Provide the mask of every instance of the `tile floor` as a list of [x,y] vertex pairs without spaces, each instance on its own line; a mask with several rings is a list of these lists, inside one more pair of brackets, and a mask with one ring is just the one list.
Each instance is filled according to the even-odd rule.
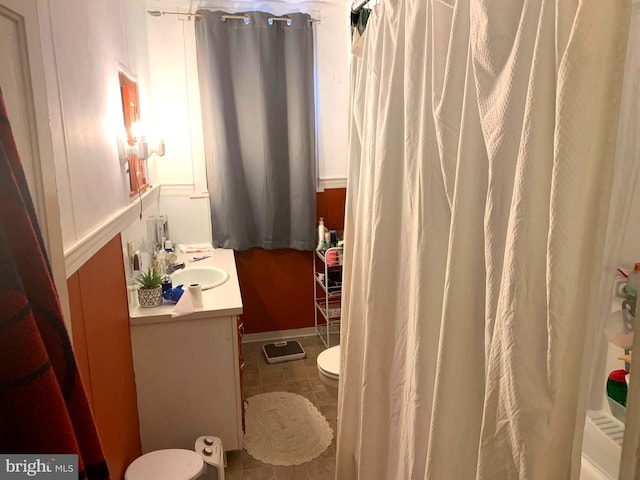
[[275,364],[267,364],[261,349],[264,342],[246,343],[242,345],[243,356],[245,360],[244,377],[245,398],[256,394],[277,391],[286,391],[299,394],[309,399],[324,415],[334,432],[334,439],[332,444],[323,455],[302,465],[286,467],[268,465],[254,459],[245,450],[229,452],[227,459],[228,464],[225,470],[225,479],[230,480],[330,480],[334,478],[335,468],[335,437],[337,417],[337,394],[327,390],[324,383],[319,379],[316,364],[317,355],[326,348],[317,336],[295,338],[299,341],[307,354],[306,359]]

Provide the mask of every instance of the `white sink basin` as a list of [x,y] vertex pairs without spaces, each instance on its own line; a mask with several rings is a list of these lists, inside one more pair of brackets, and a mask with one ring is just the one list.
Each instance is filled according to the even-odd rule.
[[174,287],[183,284],[186,291],[190,284],[199,283],[204,290],[219,286],[229,279],[229,274],[223,270],[215,267],[196,266],[194,267],[188,267],[182,270],[179,270],[170,275],[171,280]]

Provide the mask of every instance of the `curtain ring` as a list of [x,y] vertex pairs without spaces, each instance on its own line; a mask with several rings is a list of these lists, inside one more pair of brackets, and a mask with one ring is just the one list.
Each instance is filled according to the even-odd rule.
[[228,18],[235,19],[242,19],[244,23],[248,25],[250,22],[250,17],[246,15],[244,16],[240,16],[223,14],[220,17],[221,22],[225,23]]
[[287,27],[292,25],[292,21],[290,18],[284,17],[270,17],[267,19],[268,25],[273,25],[274,23],[274,21],[282,21],[286,22]]

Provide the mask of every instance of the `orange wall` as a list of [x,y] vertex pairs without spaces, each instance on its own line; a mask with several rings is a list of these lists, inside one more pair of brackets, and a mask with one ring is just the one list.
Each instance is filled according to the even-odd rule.
[[336,189],[328,189],[323,192],[317,192],[317,217],[324,217],[326,227],[332,229],[343,230],[344,226],[346,192],[346,188],[340,188]]
[[67,280],[68,292],[70,303],[70,309],[72,316],[72,323],[73,345],[80,374],[84,384],[90,404],[93,411],[93,402],[91,384],[91,380],[84,322],[81,320],[82,316],[82,302],[79,273],[77,271]]
[[74,347],[83,381],[88,392],[101,441],[112,479],[122,479],[126,468],[141,452],[136,394],[130,338],[125,276],[120,235],[115,237],[68,279]]
[[[236,261],[243,302],[243,320],[246,333],[254,333],[314,326],[313,285],[313,276],[312,252],[304,252],[293,250],[265,250],[256,248],[245,251],[236,252]],[[317,193],[317,217],[323,217],[326,228],[342,230],[344,223],[344,212],[346,189],[330,189]]]

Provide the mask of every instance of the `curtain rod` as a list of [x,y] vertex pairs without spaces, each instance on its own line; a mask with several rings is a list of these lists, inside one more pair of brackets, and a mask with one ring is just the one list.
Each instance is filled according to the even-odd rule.
[[175,12],[155,10],[147,10],[148,14],[155,17],[159,17],[165,15],[180,15],[187,16],[190,21],[192,16],[193,17],[200,18],[202,15],[198,13],[186,12]]
[[[177,12],[154,10],[147,10],[148,14],[155,17],[159,17],[165,15],[178,15],[187,16],[187,20],[191,20],[191,17],[200,18],[203,16],[199,13],[189,12]],[[228,19],[237,19],[246,21],[250,18],[245,15],[232,15],[224,14],[220,16],[223,22]],[[291,19],[285,16],[283,17],[278,17],[274,16],[267,19],[270,26],[275,21],[283,21],[287,22],[287,26],[291,24]],[[311,18],[311,23],[320,23],[320,19]]]

